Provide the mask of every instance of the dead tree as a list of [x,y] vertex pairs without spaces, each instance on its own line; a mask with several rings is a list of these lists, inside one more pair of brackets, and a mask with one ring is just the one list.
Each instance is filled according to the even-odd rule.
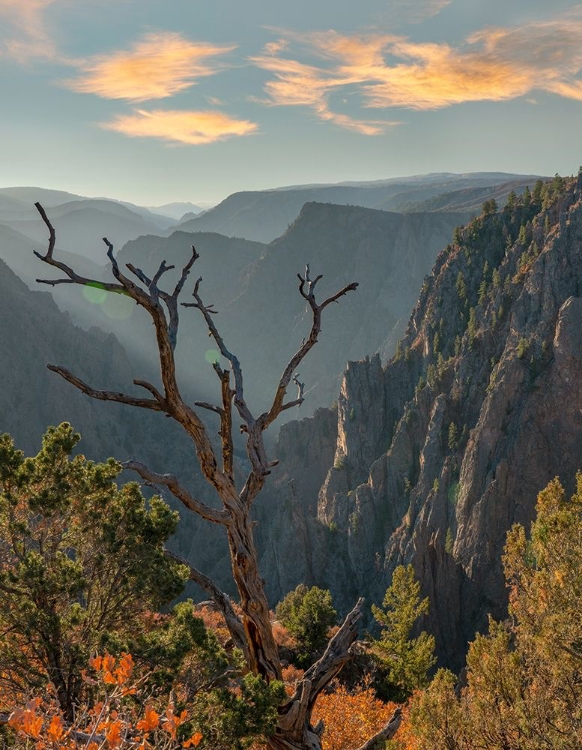
[[[163,262],[151,278],[130,263],[126,266],[133,279],[121,270],[114,255],[112,243],[104,239],[114,281],[104,283],[78,275],[73,269],[54,257],[55,231],[42,206],[36,202],[36,207],[49,231],[47,254],[35,253],[41,260],[65,274],[62,279],[37,281],[48,285],[72,284],[97,286],[109,292],[127,295],[148,312],[154,325],[159,355],[162,390],[143,380],[134,380],[148,395],[140,398],[120,392],[95,389],[63,367],[52,365],[48,367],[91,398],[122,403],[163,413],[180,424],[192,441],[202,473],[215,490],[221,502],[221,508],[211,507],[194,497],[174,475],[157,473],[135,460],[127,461],[124,466],[137,472],[144,482],[167,489],[187,508],[207,521],[224,527],[228,540],[232,572],[240,598],[241,618],[236,614],[229,599],[209,578],[180,558],[167,552],[189,568],[191,577],[214,601],[224,616],[234,642],[243,652],[249,669],[269,681],[281,679],[281,663],[273,635],[268,606],[254,542],[251,515],[252,505],[276,461],[268,461],[262,433],[284,412],[303,403],[303,385],[296,374],[298,366],[317,342],[323,310],[357,287],[353,282],[319,304],[314,293],[321,276],[311,277],[308,265],[299,277],[299,291],[311,311],[311,330],[281,374],[270,408],[257,416],[253,415],[245,399],[243,373],[238,359],[227,347],[215,323],[213,305],[205,304],[201,295],[201,277],[194,284],[192,302],[179,302],[180,295],[198,255],[195,247],[172,292],[168,292],[159,287],[163,275],[175,267]],[[323,655],[305,674],[291,697],[280,707],[278,728],[267,744],[274,750],[321,749],[322,726],[312,727],[311,714],[316,699],[350,657],[350,648],[356,637],[363,601],[360,599],[329,643]],[[217,405],[203,402],[186,403],[178,386],[174,354],[177,338],[180,306],[198,310],[228,367],[224,370],[218,362],[213,364],[220,386],[221,399]],[[241,488],[235,483],[233,425],[236,414],[245,437],[247,453],[251,468]],[[207,410],[219,417],[221,453],[215,452],[199,410]],[[366,744],[366,749],[394,734],[399,723],[398,711],[381,733]],[[288,398],[287,390],[292,383],[299,389],[295,398]]]

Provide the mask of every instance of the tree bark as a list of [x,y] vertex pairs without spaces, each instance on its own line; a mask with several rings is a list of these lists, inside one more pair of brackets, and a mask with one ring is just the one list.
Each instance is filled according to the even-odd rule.
[[[214,321],[215,309],[203,302],[200,292],[201,278],[196,281],[193,292],[194,302],[181,304],[200,312],[221,355],[230,364],[228,371],[216,363],[214,368],[220,382],[220,406],[198,401],[192,406],[184,401],[177,383],[174,355],[179,323],[179,295],[198,256],[195,247],[172,293],[166,292],[158,286],[162,277],[171,267],[163,261],[151,279],[140,269],[128,264],[127,268],[140,283],[140,287],[121,271],[114,256],[112,244],[104,238],[115,282],[106,284],[79,276],[70,267],[54,258],[55,232],[42,206],[35,204],[49,231],[49,242],[46,254],[37,257],[66,274],[64,279],[41,281],[50,285],[63,284],[98,285],[107,291],[127,295],[150,313],[155,329],[163,389],[159,390],[147,381],[135,380],[135,384],[149,392],[151,398],[139,398],[119,392],[95,389],[61,367],[50,365],[51,369],[91,398],[122,403],[164,413],[180,424],[192,441],[203,476],[217,493],[223,507],[218,510],[195,499],[173,475],[155,473],[139,461],[129,460],[124,465],[134,470],[147,482],[164,486],[191,511],[208,521],[224,526],[228,538],[232,573],[240,598],[241,618],[236,614],[229,600],[209,578],[190,566],[190,577],[210,594],[223,614],[235,643],[242,648],[249,669],[269,681],[281,679],[281,664],[271,625],[269,608],[254,541],[251,517],[252,504],[275,463],[268,460],[263,437],[264,432],[282,412],[303,403],[304,384],[299,381],[296,369],[319,339],[323,309],[357,287],[356,283],[349,284],[321,303],[316,302],[315,288],[322,276],[311,279],[308,265],[299,277],[299,291],[311,311],[311,327],[308,335],[286,366],[277,385],[270,408],[255,419],[245,400],[243,374],[239,360],[227,347]],[[272,750],[320,750],[323,725],[311,726],[311,715],[318,696],[329,684],[350,657],[350,648],[356,638],[363,600],[359,600],[328,644],[323,656],[305,672],[294,693],[280,708],[278,727],[267,743]],[[233,415],[235,411],[241,421],[251,468],[241,489],[236,488],[233,461]],[[220,417],[221,458],[220,462],[204,425],[194,407],[215,413]],[[387,726],[360,750],[370,750],[376,742],[393,736],[400,720],[397,711]],[[287,389],[293,382],[298,388],[297,398],[288,400]]]

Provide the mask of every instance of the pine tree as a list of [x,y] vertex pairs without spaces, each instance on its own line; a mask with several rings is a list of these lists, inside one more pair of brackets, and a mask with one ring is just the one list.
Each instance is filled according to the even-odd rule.
[[423,631],[417,638],[410,638],[415,624],[420,617],[428,613],[429,603],[428,598],[420,600],[420,584],[416,579],[412,565],[396,567],[391,586],[387,589],[383,602],[383,609],[373,605],[372,610],[375,620],[384,626],[380,639],[373,641],[372,648],[375,655],[386,671],[387,680],[395,698],[405,698],[414,690],[427,684],[429,671],[436,661],[434,654],[435,642],[434,637]]
[[144,614],[166,605],[182,591],[188,572],[165,556],[163,546],[176,527],[178,515],[156,496],[146,503],[136,482],[117,487],[116,480],[122,469],[113,459],[101,464],[88,461],[82,455],[70,457],[80,438],[67,423],[47,429],[39,454],[33,458],[25,458],[7,434],[0,437],[0,637],[0,684],[17,693],[42,688],[52,681],[61,707],[70,718],[86,687],[81,676],[90,656],[97,651],[134,647],[139,641],[163,660],[162,651],[146,631]]

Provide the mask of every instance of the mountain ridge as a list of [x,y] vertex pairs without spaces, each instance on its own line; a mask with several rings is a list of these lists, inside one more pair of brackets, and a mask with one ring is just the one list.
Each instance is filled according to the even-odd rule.
[[[486,630],[487,614],[503,618],[507,600],[501,565],[505,534],[513,523],[531,523],[537,493],[557,474],[569,489],[582,462],[582,418],[579,408],[564,409],[564,403],[582,404],[582,338],[577,320],[582,308],[582,180],[555,180],[497,213],[484,214],[457,233],[454,241],[439,255],[409,321],[407,332],[392,360],[385,367],[377,356],[347,365],[335,412],[321,409],[310,419],[282,427],[277,450],[281,463],[274,472],[275,483],[261,507],[263,566],[272,570],[271,598],[294,586],[301,575],[306,583],[330,588],[341,609],[347,610],[359,594],[380,602],[396,564],[412,563],[432,608],[423,625],[435,633],[442,662],[460,668],[467,642],[478,630]],[[277,563],[293,548],[296,563],[292,572]],[[279,519],[270,519],[266,508],[278,507]]]

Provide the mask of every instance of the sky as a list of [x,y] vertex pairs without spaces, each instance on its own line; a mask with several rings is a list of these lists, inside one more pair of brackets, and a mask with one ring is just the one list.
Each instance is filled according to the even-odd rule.
[[212,204],[239,190],[261,190],[285,185],[380,179],[433,172],[499,171],[546,175],[575,173],[582,161],[582,4],[561,0],[397,0],[294,0],[284,3],[277,0],[0,0],[0,186],[37,185],[92,196],[108,196],[149,206],[178,201]]

